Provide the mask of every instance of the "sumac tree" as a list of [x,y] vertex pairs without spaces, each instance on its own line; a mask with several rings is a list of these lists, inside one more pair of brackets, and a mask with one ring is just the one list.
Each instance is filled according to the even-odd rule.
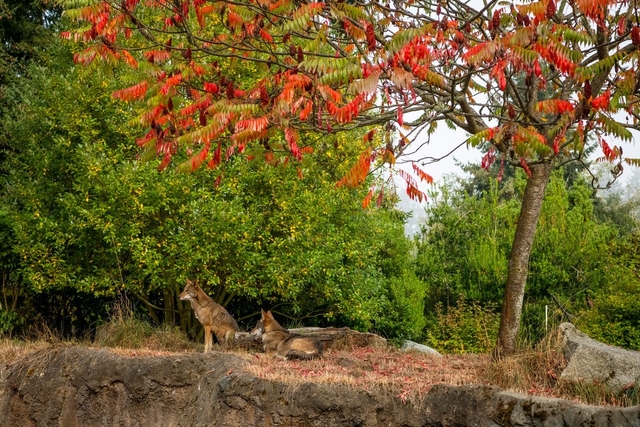
[[[77,30],[62,35],[86,44],[75,60],[86,65],[98,59],[113,63],[124,61],[137,70],[133,83],[113,94],[126,101],[145,100],[147,109],[137,121],[146,129],[136,143],[151,155],[161,155],[165,167],[176,157],[183,158],[177,168],[190,170],[205,165],[214,169],[233,154],[243,152],[248,145],[264,147],[265,154],[301,159],[302,131],[327,133],[356,126],[381,124],[385,132],[397,131],[398,137],[369,138],[371,144],[340,184],[359,184],[374,159],[392,164],[413,149],[415,138],[430,132],[442,121],[468,133],[467,144],[491,143],[483,163],[509,162],[524,169],[529,177],[511,252],[496,354],[509,353],[515,349],[531,247],[546,185],[553,168],[573,160],[582,162],[585,140],[595,138],[603,150],[600,160],[612,163],[613,178],[621,174],[624,163],[638,164],[640,160],[623,158],[623,150],[613,142],[631,140],[631,130],[638,127],[640,29],[636,2],[613,0],[483,2],[399,0],[391,1],[310,2],[303,0],[240,0],[233,2],[198,0],[62,0],[68,17],[81,22]],[[229,60],[262,64],[251,80],[235,81]],[[407,193],[418,200],[424,197],[414,177],[407,177]],[[417,164],[417,178],[430,179]]]

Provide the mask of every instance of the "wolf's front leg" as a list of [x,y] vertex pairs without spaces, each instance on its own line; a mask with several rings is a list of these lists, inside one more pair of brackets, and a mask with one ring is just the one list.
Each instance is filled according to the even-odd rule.
[[205,347],[204,352],[206,353],[210,351],[212,347],[213,335],[212,337],[213,332],[212,331],[211,326],[206,326],[204,327],[205,331]]

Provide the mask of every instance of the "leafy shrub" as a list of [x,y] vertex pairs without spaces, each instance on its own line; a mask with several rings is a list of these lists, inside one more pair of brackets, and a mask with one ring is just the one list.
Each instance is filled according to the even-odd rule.
[[445,309],[441,303],[437,303],[435,309],[435,319],[428,323],[426,343],[443,353],[489,353],[494,346],[497,338],[499,323],[499,315],[496,311],[496,307],[492,305],[482,306],[475,302],[469,302],[463,298],[458,300],[457,306],[451,306]]
[[576,321],[576,326],[593,338],[606,343],[634,350],[640,350],[640,304],[638,304],[638,295],[640,295],[640,253],[637,249],[640,245],[640,236],[637,232],[616,240],[612,246],[611,255],[617,262],[606,266],[606,276],[607,280],[602,287],[589,295],[587,304],[583,306]]
[[640,293],[640,286],[634,292],[622,292],[614,290],[610,293],[600,293],[595,296],[593,308],[584,310],[576,322],[576,326],[591,337],[601,342],[634,350],[640,350],[640,305],[637,300]]
[[8,310],[5,310],[0,307],[0,335],[4,335],[11,336],[13,331],[24,323],[24,319],[20,318],[16,312]]
[[392,337],[399,340],[410,339],[415,339],[420,336],[426,323],[426,319],[424,315],[424,304],[425,288],[424,283],[411,273],[407,273],[405,276],[391,278],[389,282],[388,299],[380,311],[374,327],[377,333],[387,337]]

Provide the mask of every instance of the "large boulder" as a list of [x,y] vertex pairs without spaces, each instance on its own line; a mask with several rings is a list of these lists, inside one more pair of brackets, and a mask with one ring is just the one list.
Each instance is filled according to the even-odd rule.
[[629,386],[640,384],[640,352],[627,350],[602,343],[591,338],[579,330],[572,324],[567,322],[560,325],[559,330],[562,340],[563,352],[568,364],[559,378],[564,381],[602,384],[610,387],[613,392],[617,393]]

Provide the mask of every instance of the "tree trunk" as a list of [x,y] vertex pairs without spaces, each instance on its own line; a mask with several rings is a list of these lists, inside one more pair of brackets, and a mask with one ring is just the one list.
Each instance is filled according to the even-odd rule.
[[528,266],[531,250],[544,197],[545,190],[549,180],[552,169],[552,163],[542,163],[530,166],[531,176],[528,180],[525,189],[511,253],[509,260],[507,281],[503,303],[497,344],[494,350],[494,357],[498,358],[503,355],[515,353],[520,323],[525,289],[528,273]]

